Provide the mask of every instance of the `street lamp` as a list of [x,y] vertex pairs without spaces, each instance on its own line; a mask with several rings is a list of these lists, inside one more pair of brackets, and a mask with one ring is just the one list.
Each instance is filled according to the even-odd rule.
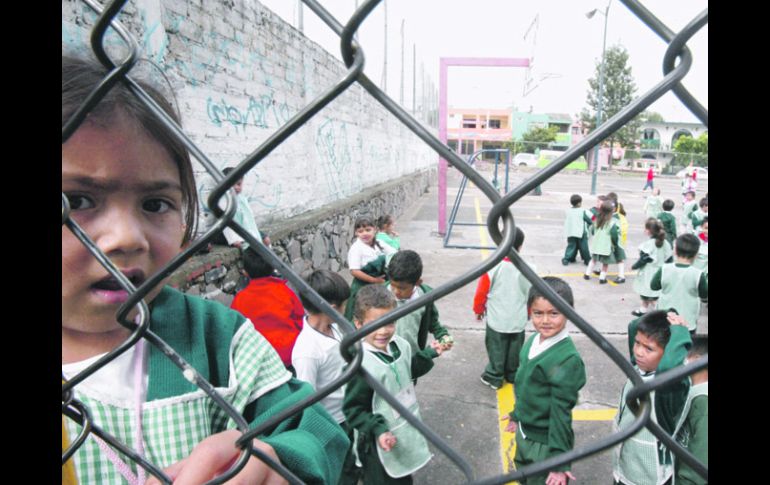
[[[593,18],[597,12],[605,16],[602,53],[602,59],[600,68],[599,85],[598,99],[596,119],[596,129],[598,129],[602,122],[603,89],[604,87],[605,55],[606,40],[608,13],[611,1],[609,1],[606,8],[603,12],[598,9],[594,9],[584,15],[589,19]],[[594,150],[593,165],[591,183],[591,195],[596,195],[596,189],[597,173],[599,161],[599,142],[596,143]]]

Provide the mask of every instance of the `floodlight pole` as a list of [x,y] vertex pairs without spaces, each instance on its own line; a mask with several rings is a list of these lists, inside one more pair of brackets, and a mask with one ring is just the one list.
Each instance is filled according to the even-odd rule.
[[[585,15],[590,19],[598,12],[602,14],[605,18],[603,38],[602,57],[600,68],[599,84],[598,99],[595,130],[598,129],[602,122],[603,97],[604,85],[604,78],[606,59],[605,55],[606,47],[606,41],[608,14],[611,0],[603,13],[597,9],[592,10]],[[599,162],[599,141],[594,148],[594,152],[591,182],[591,195],[596,195],[597,178],[597,174]],[[613,149],[610,146],[610,151]]]

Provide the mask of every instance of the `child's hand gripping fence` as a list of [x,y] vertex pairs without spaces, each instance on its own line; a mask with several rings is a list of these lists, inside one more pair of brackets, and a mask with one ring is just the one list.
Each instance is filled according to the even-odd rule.
[[[94,423],[86,407],[74,398],[72,390],[76,385],[127,350],[143,338],[164,353],[188,379],[210,396],[234,421],[242,435],[236,444],[244,451],[227,472],[208,483],[223,483],[240,471],[251,455],[261,459],[291,483],[304,483],[289,470],[250,445],[251,440],[274,428],[287,418],[316,403],[346,383],[357,373],[361,373],[372,388],[384,398],[462,471],[469,484],[500,484],[543,473],[562,464],[576,461],[614,446],[646,427],[682,460],[707,479],[709,470],[651,420],[649,393],[708,366],[708,357],[670,371],[645,384],[626,358],[536,275],[512,248],[514,221],[510,206],[623,125],[670,90],[707,126],[707,112],[689,93],[681,83],[693,62],[685,44],[708,20],[708,10],[701,13],[678,33],[672,32],[639,3],[628,0],[622,2],[669,45],[663,60],[664,77],[656,86],[635,100],[555,161],[503,197],[490,184],[383,92],[363,73],[364,53],[354,38],[357,29],[379,2],[375,0],[364,2],[344,27],[314,0],[303,0],[341,39],[342,55],[348,70],[344,77],[330,87],[274,133],[225,178],[215,166],[128,75],[137,58],[137,43],[115,19],[127,1],[114,1],[105,9],[92,0],[83,0],[100,15],[91,37],[92,48],[97,58],[110,72],[74,116],[63,125],[62,143],[72,135],[88,113],[116,82],[127,83],[132,93],[144,102],[202,165],[218,184],[206,202],[218,220],[215,224],[158,272],[137,288],[119,271],[69,216],[69,202],[62,194],[62,221],[131,296],[116,315],[118,323],[133,331],[128,340],[62,385],[62,414],[84,426],[81,435],[70,438],[70,444],[62,454],[62,463],[67,462],[91,433],[133,460],[163,483],[172,482],[158,467],[144,459]],[[358,83],[415,134],[473,182],[494,203],[487,220],[488,229],[498,249],[482,264],[384,316],[363,329],[357,330],[260,241],[234,221],[235,203],[228,190],[241,178],[324,107],[354,84]],[[379,328],[447,295],[479,277],[506,257],[583,332],[622,369],[635,386],[629,393],[627,403],[637,416],[631,426],[595,442],[504,475],[480,479],[461,455],[407,410],[362,368],[361,339]],[[216,233],[229,226],[320,309],[341,324],[345,335],[340,348],[349,365],[336,381],[250,430],[244,418],[204,379],[170,347],[149,329],[149,310],[143,298],[154,288],[209,242]],[[108,27],[114,28],[131,52],[122,62],[116,63],[107,56],[102,44]],[[126,316],[133,307],[140,308],[136,322],[127,321]],[[224,196],[228,210],[222,211],[219,202]],[[502,234],[497,225],[501,218],[504,224]]]

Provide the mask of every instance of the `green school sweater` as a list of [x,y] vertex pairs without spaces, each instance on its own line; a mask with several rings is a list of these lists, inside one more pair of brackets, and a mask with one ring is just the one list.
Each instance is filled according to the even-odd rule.
[[[520,365],[515,378],[514,389],[516,398],[514,411],[510,414],[511,419],[519,423],[526,437],[547,445],[549,449],[549,457],[572,449],[574,444],[574,434],[572,428],[572,410],[577,402],[579,390],[587,383],[584,364],[571,338],[567,338],[530,360],[528,356],[534,340],[540,334],[534,334],[525,343],[520,354]],[[557,471],[569,470],[569,465],[565,465]]]
[[[242,315],[219,303],[188,295],[166,286],[150,304],[150,330],[170,346],[205,379],[240,413],[251,428],[311,395],[314,389],[308,384],[294,379],[287,373],[276,352]],[[160,449],[173,448],[172,462],[184,458],[192,447],[204,437],[227,429],[227,418],[217,405],[208,406],[198,387],[184,378],[181,370],[154,345],[148,345],[148,383],[144,414],[145,451],[162,468],[170,465]],[[342,429],[320,404],[314,404],[282,422],[275,428],[257,437],[274,448],[282,464],[306,483],[336,483],[350,442]],[[95,468],[98,478],[93,480],[99,483],[113,483]],[[117,424],[109,420],[103,424],[109,432],[115,433]],[[171,446],[164,437],[172,436],[175,441]],[[203,400],[204,410],[194,407]],[[111,405],[105,402],[101,408]]]
[[661,222],[666,233],[666,238],[673,246],[673,242],[677,236],[677,232],[676,228],[677,224],[675,215],[668,211],[664,211],[659,214],[658,219]]

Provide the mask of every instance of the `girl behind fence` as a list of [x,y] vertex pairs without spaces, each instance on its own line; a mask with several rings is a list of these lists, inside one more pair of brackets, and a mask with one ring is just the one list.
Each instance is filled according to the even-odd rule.
[[[196,190],[189,154],[121,81],[112,88],[62,146],[62,191],[71,203],[71,217],[136,288],[166,265],[190,240],[196,224]],[[88,406],[96,424],[163,470],[176,483],[203,483],[224,472],[240,453],[234,442],[241,435],[227,415],[157,348],[142,340],[74,387],[74,398]],[[220,304],[187,295],[160,284],[144,297],[150,308],[150,330],[172,347],[235,407],[252,426],[313,392],[309,386],[292,378],[275,351],[244,317]],[[116,312],[129,295],[67,227],[62,227],[62,373],[68,380],[126,340],[131,332],[116,321]],[[349,440],[337,424],[319,405],[313,405],[252,441],[254,446],[285,465],[306,482],[336,483]],[[148,474],[91,434],[73,456],[79,483],[143,483]],[[90,61],[62,57],[62,121],[66,122],[108,71]],[[283,478],[253,455],[237,477],[250,483],[283,482]],[[175,111],[159,92],[141,81],[142,88],[176,121]],[[76,436],[81,429],[71,418],[66,420],[69,436]],[[127,318],[133,320],[137,313],[134,308]]]

